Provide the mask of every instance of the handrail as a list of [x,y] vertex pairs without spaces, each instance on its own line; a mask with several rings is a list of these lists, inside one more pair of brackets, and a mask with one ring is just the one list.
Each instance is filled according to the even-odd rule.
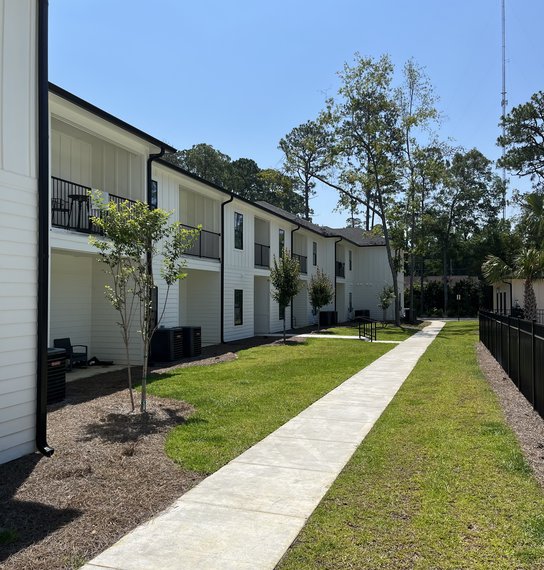
[[368,338],[371,342],[377,340],[377,323],[380,321],[367,317],[356,317],[358,324],[359,339]]

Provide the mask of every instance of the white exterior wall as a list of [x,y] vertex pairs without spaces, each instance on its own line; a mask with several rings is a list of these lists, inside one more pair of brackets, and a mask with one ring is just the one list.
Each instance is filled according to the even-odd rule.
[[271,308],[270,297],[270,280],[266,277],[255,276],[254,285],[254,303],[255,335],[266,334],[270,333],[270,312]]
[[49,93],[49,100],[51,119],[51,175],[134,200],[146,198],[146,161],[149,153],[157,152],[157,147],[150,145],[131,133],[98,117],[53,93]]
[[2,207],[0,211],[0,464],[35,451],[37,328],[37,200],[37,70],[36,66],[37,4],[35,0],[0,0],[0,26],[2,42],[2,65],[0,69],[0,191]]
[[[493,287],[493,307],[495,311],[499,311],[500,309],[497,302],[497,293],[505,294],[506,302],[506,311],[511,311],[510,298],[510,285],[507,283],[496,283]],[[520,279],[511,279],[512,289],[512,302],[515,306],[516,300],[523,309],[524,303],[524,280]],[[534,290],[538,309],[544,309],[544,279],[538,279],[533,282]]]
[[[117,324],[119,316],[104,295],[106,284],[110,284],[110,278],[104,272],[104,265],[98,262],[97,256],[85,255],[74,252],[53,251],[51,257],[51,281],[49,345],[53,347],[54,339],[69,337],[72,343],[87,345],[89,358],[96,356],[102,360],[113,360],[118,365],[126,362],[125,350],[120,328]],[[138,332],[139,324],[134,318],[131,329],[130,355],[132,364],[140,364],[142,360],[141,338]]]
[[[254,222],[254,217],[251,207],[240,201],[236,201],[225,206],[225,225],[223,238],[225,242],[224,297],[224,340],[229,341],[254,336]],[[244,215],[243,228],[243,250],[234,249],[234,215],[235,211]],[[243,324],[239,325],[234,325],[234,292],[237,288],[243,291]]]
[[165,326],[200,326],[202,334],[201,339],[203,346],[221,343],[220,334],[220,276],[218,272],[195,270],[188,270],[186,278],[180,282],[179,291],[179,313],[176,323],[166,323]]
[[[387,258],[386,251],[384,246],[377,246],[373,247],[365,247],[357,248],[354,252],[354,263],[353,288],[353,307],[355,310],[362,309],[366,309],[370,311],[370,317],[381,320],[383,316],[383,312],[378,306],[379,301],[378,297],[385,286],[392,286],[392,278]],[[387,311],[386,318],[390,319],[394,319],[394,307],[393,305]],[[401,287],[402,275],[401,274],[398,280],[401,293],[404,289]]]
[[[273,268],[273,258],[279,259],[279,230],[282,229],[285,231],[285,248],[291,250],[290,236],[293,226],[288,222],[270,215],[270,264]],[[283,331],[283,327],[284,321],[279,318],[279,305],[272,297],[272,287],[270,284],[269,289],[270,292],[268,301],[269,305],[269,332],[274,333]],[[286,329],[290,328],[290,313],[291,309],[290,306],[285,309],[286,325]]]
[[53,252],[51,258],[50,328],[49,346],[53,346],[54,339],[69,337],[73,344],[83,344],[88,346],[90,351],[92,350],[93,278],[92,257],[75,254],[66,254]]

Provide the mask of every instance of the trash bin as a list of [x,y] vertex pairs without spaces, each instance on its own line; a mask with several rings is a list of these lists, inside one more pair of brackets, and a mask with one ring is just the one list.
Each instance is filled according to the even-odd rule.
[[47,405],[63,401],[65,399],[66,391],[66,350],[58,348],[48,348],[47,369]]
[[325,327],[335,325],[337,322],[337,313],[334,311],[321,311],[319,314],[319,327]]
[[404,316],[405,314],[403,321],[406,323],[415,323],[417,318],[416,313],[414,309],[406,308],[404,310]]

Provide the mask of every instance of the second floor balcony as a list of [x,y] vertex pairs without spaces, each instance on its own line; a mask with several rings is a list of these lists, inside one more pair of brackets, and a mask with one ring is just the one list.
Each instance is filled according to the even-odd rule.
[[305,274],[307,274],[307,257],[302,255],[293,253],[292,257],[298,260],[300,269],[300,273]]
[[335,270],[335,276],[345,278],[345,264],[346,263],[337,261],[336,263]]
[[[185,251],[186,255],[202,258],[220,260],[220,234],[218,233],[202,229],[199,234],[195,242],[190,249]],[[181,224],[184,229],[193,230],[198,228],[185,224]]]
[[266,268],[270,268],[270,246],[257,243],[255,243],[255,259],[254,263],[256,267]]
[[[52,176],[51,183],[51,224],[56,227],[87,234],[101,234],[100,229],[92,223],[91,218],[100,216],[100,210],[97,205],[92,203],[91,194],[91,188]],[[115,202],[118,206],[124,202],[135,203],[134,201],[112,194],[104,193],[102,199]]]
[[[51,183],[51,222],[52,226],[80,233],[101,235],[101,230],[92,222],[92,218],[101,216],[99,206],[94,204],[91,197],[91,188],[52,176]],[[194,244],[184,253],[189,256],[220,260],[220,234],[205,230],[201,230]],[[119,206],[125,201],[132,205],[137,202],[112,194],[103,192],[103,200],[115,203]],[[197,229],[192,226],[181,224],[186,229]]]

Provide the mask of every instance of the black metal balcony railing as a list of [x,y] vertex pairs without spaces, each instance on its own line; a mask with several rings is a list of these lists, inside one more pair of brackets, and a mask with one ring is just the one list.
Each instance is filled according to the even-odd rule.
[[[90,194],[92,188],[54,177],[52,177],[51,192],[51,222],[53,226],[84,233],[95,234],[100,234],[101,232],[97,226],[93,225],[90,218],[99,216],[100,212],[99,208],[92,204],[92,200]],[[124,202],[135,203],[135,201],[112,194],[106,194],[105,199],[112,201],[119,205]]]
[[300,273],[305,274],[307,274],[307,257],[302,255],[293,253],[292,257],[298,260],[300,268]]
[[270,246],[257,243],[255,243],[255,263],[254,261],[255,266],[269,268],[270,266]]
[[345,264],[346,263],[337,261],[336,264],[335,271],[335,275],[338,277],[345,277]]
[[[206,230],[201,230],[195,242],[191,248],[185,251],[185,254],[201,258],[220,259],[220,234]],[[198,229],[194,227],[185,224],[181,224],[183,228],[191,230]]]

